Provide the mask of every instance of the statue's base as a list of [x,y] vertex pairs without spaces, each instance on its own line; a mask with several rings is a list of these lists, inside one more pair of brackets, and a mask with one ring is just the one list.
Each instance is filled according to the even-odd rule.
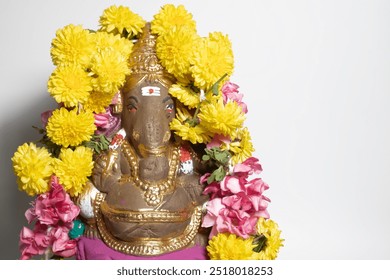
[[114,250],[107,246],[104,242],[99,239],[93,239],[82,237],[78,241],[78,246],[77,259],[80,260],[147,260],[204,260],[208,259],[207,256],[206,249],[203,247],[197,245],[193,247],[181,250],[174,252],[152,257],[144,257],[128,255],[119,252]]

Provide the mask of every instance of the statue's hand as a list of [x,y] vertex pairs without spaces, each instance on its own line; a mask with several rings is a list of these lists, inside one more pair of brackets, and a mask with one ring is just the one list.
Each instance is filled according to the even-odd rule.
[[119,149],[115,150],[109,150],[107,154],[102,155],[95,161],[95,165],[93,173],[93,182],[97,189],[103,192],[109,192],[113,184],[118,181],[121,176],[122,176],[120,164],[120,154]]
[[203,186],[199,183],[199,175],[195,174],[188,174],[190,175],[183,174],[177,178],[177,186],[181,186],[186,192],[193,202],[195,202],[197,205],[201,205],[206,202],[209,198],[207,195],[203,195],[203,190],[204,190]]
[[120,162],[119,151],[117,150],[110,150],[108,154],[108,156],[106,160],[106,164],[105,168],[103,172],[109,176],[121,176],[120,167]]

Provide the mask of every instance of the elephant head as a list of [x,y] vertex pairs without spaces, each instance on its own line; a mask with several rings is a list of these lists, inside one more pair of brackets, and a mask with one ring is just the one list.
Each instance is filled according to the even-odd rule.
[[122,126],[126,132],[128,142],[132,145],[140,159],[140,177],[145,180],[156,181],[163,179],[168,175],[169,165],[166,154],[172,143],[169,123],[175,116],[175,105],[173,100],[169,95],[168,90],[174,79],[160,64],[155,51],[155,36],[151,34],[149,24],[143,30],[142,37],[135,43],[129,65],[132,71],[122,91],[122,100],[123,104],[122,113]]

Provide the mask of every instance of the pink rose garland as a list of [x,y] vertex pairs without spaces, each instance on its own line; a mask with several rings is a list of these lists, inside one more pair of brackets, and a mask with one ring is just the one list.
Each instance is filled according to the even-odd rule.
[[[207,213],[203,219],[202,227],[212,227],[210,238],[218,233],[222,233],[227,232],[235,234],[243,238],[247,238],[256,231],[256,225],[257,221],[260,217],[269,218],[269,214],[267,210],[267,207],[270,200],[262,193],[270,187],[260,178],[255,178],[251,179],[252,175],[259,174],[262,170],[257,158],[251,157],[242,163],[235,166],[231,175],[227,175],[221,182],[213,182],[204,189],[204,194],[210,194],[210,200],[207,204]],[[209,174],[207,174],[200,179],[202,183],[206,182]]]
[[76,252],[76,240],[70,240],[68,234],[73,226],[73,220],[78,216],[80,209],[72,201],[59,182],[57,176],[52,176],[51,183],[51,190],[47,193],[39,195],[36,199],[31,208],[26,211],[25,216],[29,223],[35,221],[34,230],[23,227],[20,236],[19,248],[21,252],[21,259],[29,259],[35,255],[42,255],[50,247],[54,255],[65,257],[73,256]]

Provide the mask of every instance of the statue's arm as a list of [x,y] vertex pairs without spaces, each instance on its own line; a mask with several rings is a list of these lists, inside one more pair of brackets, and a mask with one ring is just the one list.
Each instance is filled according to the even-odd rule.
[[95,160],[94,168],[92,174],[92,181],[95,187],[101,192],[105,192],[105,193],[109,192],[112,186],[118,181],[122,174],[121,169],[120,163],[121,157],[119,150],[109,150],[108,152],[100,154]]
[[203,195],[204,186],[200,181],[200,177],[207,172],[207,165],[202,161],[200,156],[198,152],[190,146],[186,146],[186,148],[189,152],[191,156],[191,159],[193,163],[193,171],[189,174],[180,174],[179,179],[180,182],[188,194],[196,204],[201,205],[209,199],[207,195]]

